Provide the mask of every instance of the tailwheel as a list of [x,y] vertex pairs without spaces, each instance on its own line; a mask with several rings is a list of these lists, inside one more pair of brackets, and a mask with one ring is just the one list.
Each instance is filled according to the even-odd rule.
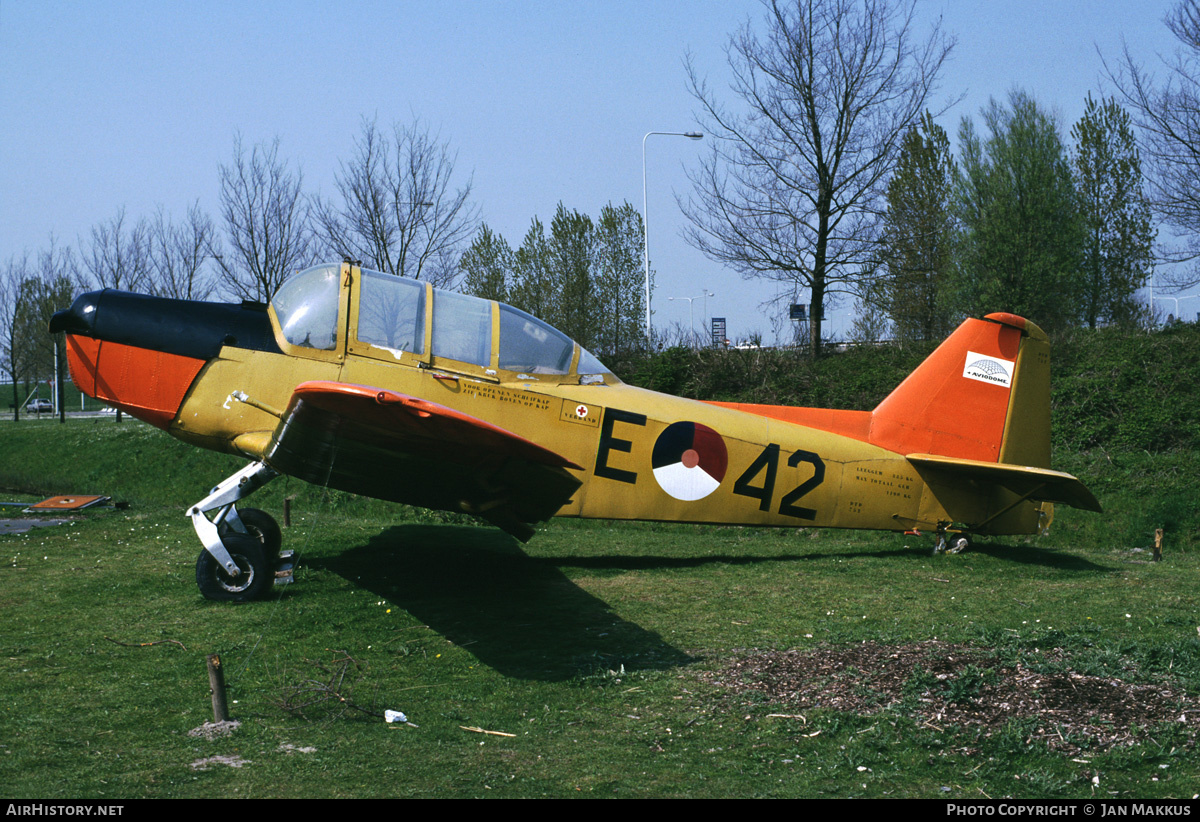
[[196,563],[196,581],[201,593],[206,599],[218,601],[245,602],[260,598],[272,587],[275,577],[273,563],[268,561],[263,545],[257,537],[248,534],[230,533],[223,537],[222,544],[237,567],[239,573],[235,576],[227,572],[208,550],[202,551]]
[[944,525],[938,528],[936,541],[933,550],[934,555],[945,553],[956,554],[966,551],[970,545],[970,540],[966,533],[949,531]]
[[946,552],[952,554],[957,554],[965,552],[970,546],[970,541],[966,535],[960,534],[951,537],[948,541]]

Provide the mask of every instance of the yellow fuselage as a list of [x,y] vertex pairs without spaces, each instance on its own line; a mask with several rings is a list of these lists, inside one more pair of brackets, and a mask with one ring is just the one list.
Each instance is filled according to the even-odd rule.
[[[203,369],[169,430],[175,436],[196,445],[260,458],[278,419],[258,406],[227,401],[232,392],[243,391],[260,406],[283,410],[297,384],[315,379],[379,387],[426,399],[492,423],[554,451],[581,467],[573,472],[583,483],[560,516],[770,526],[818,526],[894,530],[928,528],[962,517],[963,493],[953,488],[931,489],[902,455],[840,435],[621,384],[610,378],[607,384],[585,385],[537,381],[497,382],[435,368],[423,368],[350,354],[311,357],[227,348]],[[717,489],[699,499],[677,499],[657,480],[652,459],[655,445],[667,427],[682,421],[697,423],[719,433],[727,450],[727,468]],[[937,497],[962,496],[952,518]],[[984,496],[973,505],[982,513],[1003,503]],[[1034,529],[1036,511],[1029,510],[1021,527]]]

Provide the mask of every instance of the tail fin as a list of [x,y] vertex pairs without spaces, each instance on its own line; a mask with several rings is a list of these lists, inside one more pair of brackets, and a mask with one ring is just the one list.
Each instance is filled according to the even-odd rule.
[[717,403],[725,406],[862,440],[905,456],[922,477],[929,490],[928,508],[922,502],[923,521],[961,523],[976,532],[998,534],[1028,534],[1049,523],[1055,502],[1100,512],[1101,508],[1093,494],[1074,476],[1050,470],[1050,416],[1049,339],[1037,325],[1013,314],[995,313],[983,319],[967,319],[872,412]]
[[982,319],[967,319],[872,412],[717,402],[713,404],[819,429],[865,441],[905,455],[922,454],[992,463],[998,462],[1041,468],[1050,468],[1049,339],[1037,325],[1011,313],[993,313]]
[[1010,313],[994,313],[983,319],[968,319],[915,370],[871,414],[869,441],[902,454],[929,454],[962,459],[1050,468],[1049,342],[1045,333],[1033,323]]

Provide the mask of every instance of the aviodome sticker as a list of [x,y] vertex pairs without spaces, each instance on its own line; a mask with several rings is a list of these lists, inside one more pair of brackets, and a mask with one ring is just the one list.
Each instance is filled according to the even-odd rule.
[[963,377],[1006,387],[1011,387],[1012,376],[1015,369],[1014,362],[968,351]]
[[706,497],[720,486],[728,467],[728,453],[722,438],[716,431],[701,424],[687,421],[669,425],[656,440],[652,456],[653,474],[660,487],[673,498],[684,501],[694,501]]

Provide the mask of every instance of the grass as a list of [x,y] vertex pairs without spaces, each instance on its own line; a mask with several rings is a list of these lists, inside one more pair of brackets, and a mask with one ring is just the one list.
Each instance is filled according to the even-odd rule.
[[[869,641],[898,644],[934,638],[976,645],[1035,664],[1047,648],[1065,648],[1076,671],[1150,682],[1165,676],[1194,697],[1200,693],[1200,552],[1195,551],[1196,513],[1178,504],[1198,466],[1193,454],[1065,454],[1055,466],[1080,473],[1106,504],[1105,516],[1062,510],[1049,538],[988,541],[965,555],[930,557],[928,540],[872,533],[554,521],[523,547],[495,529],[279,481],[253,499],[277,515],[283,496],[294,496],[294,523],[284,537],[303,556],[297,583],[263,602],[233,607],[202,600],[193,580],[198,542],[182,510],[238,466],[236,461],[186,447],[143,425],[109,421],[6,425],[0,435],[0,482],[15,500],[53,493],[105,493],[130,503],[128,509],[91,513],[67,525],[0,537],[0,784],[10,797],[119,799],[141,797],[752,797],[1191,797],[1200,772],[1193,729],[1177,724],[1152,729],[1133,747],[1068,757],[1033,742],[1020,720],[993,735],[917,723],[901,710],[867,716],[782,705],[722,691],[701,675],[752,649],[810,649]],[[204,658],[221,654],[239,730],[211,741],[188,733],[212,718]],[[292,714],[283,707],[301,694],[320,694],[343,671],[342,696]],[[1148,562],[1154,517],[1174,516],[1164,563]],[[385,708],[404,711],[413,725],[389,725],[348,705],[381,714]],[[957,684],[968,700],[975,682]]]

